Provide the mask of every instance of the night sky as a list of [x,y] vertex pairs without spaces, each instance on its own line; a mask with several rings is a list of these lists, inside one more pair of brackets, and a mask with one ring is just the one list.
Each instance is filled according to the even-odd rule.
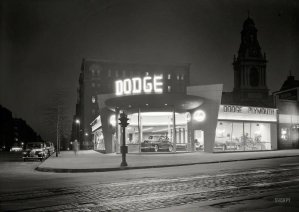
[[77,97],[78,80],[82,58],[102,59],[106,60],[153,63],[191,63],[191,84],[205,84],[224,83],[224,91],[231,91],[233,87],[233,55],[237,54],[240,43],[240,34],[243,23],[248,16],[248,11],[258,30],[258,38],[263,52],[267,53],[267,81],[270,92],[278,90],[291,71],[297,80],[299,77],[299,4],[297,0],[261,0],[257,1],[247,0],[155,0],[110,0],[103,1],[89,0],[1,0],[1,47],[0,104],[12,111],[14,116],[25,119],[44,139],[55,139],[55,129],[56,107],[59,105],[63,120],[64,134],[69,134]]

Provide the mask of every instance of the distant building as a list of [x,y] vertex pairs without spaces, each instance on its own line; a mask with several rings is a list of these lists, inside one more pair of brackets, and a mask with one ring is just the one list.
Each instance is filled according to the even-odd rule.
[[273,93],[275,105],[278,109],[278,123],[279,121],[278,130],[278,149],[290,149],[299,148],[299,80],[295,80],[295,77],[290,74],[283,84],[279,91]]
[[11,111],[5,108],[0,105],[0,148],[9,151],[10,149],[13,145],[18,146],[23,146],[28,142],[42,141],[42,139],[23,119],[13,117]]
[[9,150],[10,148],[13,144],[14,140],[13,121],[12,112],[5,108],[0,105],[0,146],[1,144],[0,149],[4,149]]
[[235,55],[233,60],[234,78],[234,85],[233,92],[224,92],[222,99],[222,104],[245,105],[265,107],[273,107],[273,101],[269,94],[269,90],[267,86],[266,75],[266,64],[267,62],[265,53],[262,53],[260,45],[257,38],[257,30],[254,21],[248,17],[243,24],[243,28],[241,32],[241,42],[238,53],[237,58]]

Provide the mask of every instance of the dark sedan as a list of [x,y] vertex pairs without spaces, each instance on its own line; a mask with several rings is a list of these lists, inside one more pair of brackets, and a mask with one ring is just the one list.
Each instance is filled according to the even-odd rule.
[[27,143],[26,146],[25,150],[23,152],[23,158],[25,162],[28,159],[38,159],[42,161],[44,159],[48,156],[45,143],[41,142],[29,142],[31,143]]
[[168,137],[164,136],[156,135],[151,135],[153,136],[149,136],[145,141],[141,143],[141,151],[143,152],[152,151],[156,152],[161,151],[167,151],[172,152],[173,150],[173,146],[171,142],[170,142]]

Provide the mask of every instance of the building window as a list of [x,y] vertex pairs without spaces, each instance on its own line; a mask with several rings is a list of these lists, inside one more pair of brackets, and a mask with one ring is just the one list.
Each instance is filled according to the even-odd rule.
[[133,75],[133,71],[130,71],[130,77],[134,76]]
[[101,71],[99,70],[97,70],[97,75],[100,75]]
[[97,83],[97,87],[100,87],[102,85],[99,83]]
[[214,151],[250,151],[267,150],[271,150],[270,129],[270,123],[246,122],[240,122],[222,121],[218,121],[215,138]]
[[95,74],[95,70],[93,69],[91,69],[91,74],[94,75]]
[[168,80],[172,79],[171,78],[171,74],[168,74]]
[[95,87],[95,83],[93,81],[91,84],[92,87]]
[[125,77],[126,75],[126,71],[124,69],[122,72],[122,77]]
[[171,86],[168,86],[167,88],[169,93],[170,91],[171,93]]
[[95,96],[92,96],[92,103],[95,103],[96,101],[96,100]]
[[184,80],[184,74],[181,75],[181,80]]
[[180,75],[178,73],[177,75],[177,80],[181,79],[180,78]]
[[145,75],[148,76],[149,74],[149,72],[146,72]]
[[118,70],[117,71],[116,69],[115,74],[116,79],[119,75],[118,74]]

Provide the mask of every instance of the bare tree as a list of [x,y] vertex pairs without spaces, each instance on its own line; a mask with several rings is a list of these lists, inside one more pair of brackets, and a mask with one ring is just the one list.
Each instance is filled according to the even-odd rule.
[[60,91],[55,93],[54,93],[52,97],[48,100],[50,100],[48,104],[42,106],[44,110],[44,123],[43,123],[48,130],[49,134],[50,134],[53,141],[56,140],[56,157],[60,153],[61,143],[60,141],[61,137],[66,137],[66,133],[65,129],[68,129],[68,126],[70,122],[71,124],[70,117],[66,114],[67,108],[65,100],[64,102],[66,95],[64,91]]

